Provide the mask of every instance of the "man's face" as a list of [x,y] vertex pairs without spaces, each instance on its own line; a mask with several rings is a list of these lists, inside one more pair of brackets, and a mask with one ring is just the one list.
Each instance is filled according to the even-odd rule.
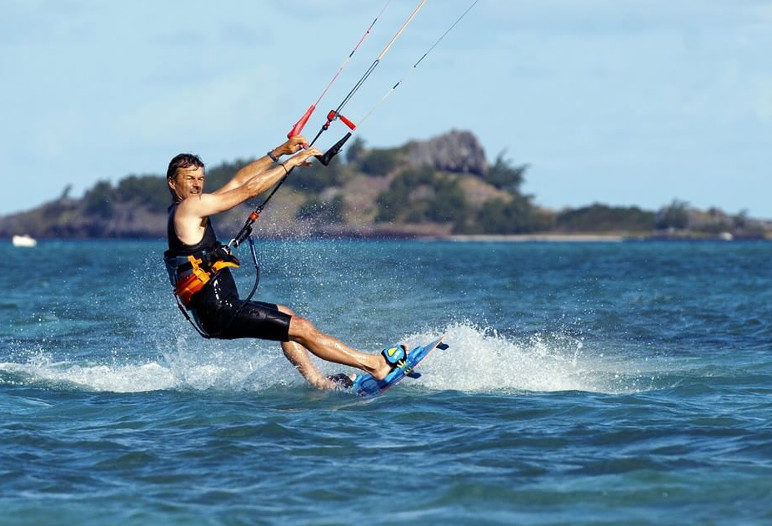
[[203,167],[191,167],[178,169],[175,179],[169,181],[169,186],[181,201],[192,196],[201,195],[203,191],[205,176]]

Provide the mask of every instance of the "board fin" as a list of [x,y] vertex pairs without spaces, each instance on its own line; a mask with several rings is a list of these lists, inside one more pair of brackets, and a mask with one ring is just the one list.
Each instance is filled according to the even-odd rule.
[[414,372],[410,372],[412,373],[407,374],[408,377],[416,379],[421,377],[422,376],[421,373]]
[[441,350],[445,350],[449,348],[449,345],[445,343],[441,343],[437,345],[437,348]]

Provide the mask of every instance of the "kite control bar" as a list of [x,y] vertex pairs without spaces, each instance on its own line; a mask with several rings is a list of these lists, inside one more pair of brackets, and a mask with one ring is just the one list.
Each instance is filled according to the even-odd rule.
[[377,15],[369,25],[345,60],[341,64],[338,69],[319,96],[315,103],[310,106],[299,120],[295,124],[287,135],[290,138],[301,134],[305,126],[315,110],[317,106],[330,88],[339,77],[348,64],[355,53],[372,31],[373,27],[392,1],[393,0],[387,0]]
[[301,134],[303,129],[316,108],[316,104],[312,104],[308,109],[303,116],[299,119],[288,133],[286,137],[291,138]]
[[[342,139],[338,141],[323,154],[315,156],[323,166],[328,166],[334,156],[338,154],[344,144],[351,136],[353,132],[348,132]],[[326,131],[334,120],[339,119],[352,131],[356,129],[356,124],[335,110],[332,110],[328,113],[326,122],[311,144],[313,144],[319,137],[323,131]]]
[[[422,8],[427,0],[418,0],[417,5],[405,20],[374,61],[338,106],[327,114],[326,121],[308,146],[314,145],[323,132],[329,129],[332,122],[339,119],[351,130],[323,154],[315,156],[323,166],[327,166],[340,151],[357,127],[355,123],[341,114],[340,112],[371,74],[389,50]],[[371,31],[375,24],[392,0],[387,0],[380,12],[368,27],[365,32],[324,89],[315,103],[310,106],[287,134],[288,138],[300,135],[321,100],[349,62],[351,58]],[[253,225],[268,202],[285,181],[292,169],[290,169],[278,183],[260,205],[250,214],[242,228],[227,246],[229,248],[238,246],[244,241],[250,238],[252,231]],[[480,0],[473,0],[470,5],[410,69],[412,73],[424,59]],[[403,78],[393,86],[389,92],[359,121],[360,125],[372,112],[381,103],[402,83]]]
[[323,155],[319,156],[320,155],[315,156],[320,162],[323,166],[328,166],[334,156],[338,154],[342,147],[346,142],[353,134],[349,131],[345,136],[328,149]]
[[341,114],[334,110],[331,110],[327,116],[327,121],[326,125],[327,127],[338,117],[349,129],[354,130],[356,129],[356,125],[351,121]]

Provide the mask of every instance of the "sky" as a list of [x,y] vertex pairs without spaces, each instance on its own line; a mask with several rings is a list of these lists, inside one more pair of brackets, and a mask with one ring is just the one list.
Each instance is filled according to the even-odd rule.
[[[454,129],[471,130],[479,139],[491,161],[502,151],[514,164],[530,164],[523,189],[541,205],[555,209],[601,203],[657,209],[678,198],[701,208],[716,206],[734,214],[745,209],[753,217],[772,217],[772,0],[585,0],[482,0],[360,129],[360,136],[372,147],[397,146],[411,139],[425,139]],[[163,174],[170,158],[183,150],[199,154],[207,164],[259,156],[283,141],[285,134],[317,96],[386,0],[96,2],[67,0],[0,0],[0,183],[0,215],[27,209],[59,196],[68,184],[76,197],[98,180],[116,181],[129,174]],[[469,0],[430,0],[343,112],[356,121],[385,93],[468,6]],[[393,0],[307,127],[309,136],[321,126],[323,113],[339,103],[418,1]],[[323,150],[343,134],[340,128],[319,143]]]

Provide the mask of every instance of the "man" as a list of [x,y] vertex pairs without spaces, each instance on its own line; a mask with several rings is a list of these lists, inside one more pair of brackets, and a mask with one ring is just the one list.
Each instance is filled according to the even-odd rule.
[[[309,158],[322,153],[315,148],[304,148],[306,139],[297,135],[240,170],[231,180],[213,193],[203,193],[205,175],[203,162],[195,155],[179,154],[168,163],[167,182],[174,201],[169,208],[168,233],[169,248],[164,255],[175,292],[206,336],[225,339],[242,338],[255,338],[280,341],[284,354],[310,384],[322,390],[351,385],[351,378],[346,375],[324,377],[311,360],[308,351],[322,359],[358,368],[382,380],[394,366],[387,361],[387,355],[373,355],[360,352],[346,345],[337,339],[321,332],[308,320],[297,315],[287,306],[261,302],[240,300],[234,280],[228,267],[237,267],[239,262],[221,247],[208,217],[231,209],[269,189],[293,168],[310,165]],[[286,154],[292,157],[280,164],[278,159]],[[272,167],[272,159],[278,163]]]

